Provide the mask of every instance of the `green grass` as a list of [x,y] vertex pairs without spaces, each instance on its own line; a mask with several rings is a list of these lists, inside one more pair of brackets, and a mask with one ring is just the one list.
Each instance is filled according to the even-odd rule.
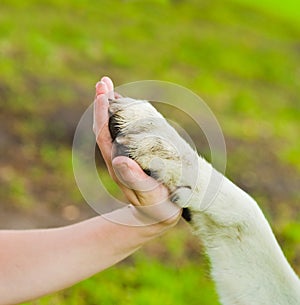
[[[1,8],[1,50],[4,60],[0,62],[0,69],[4,76],[2,82],[6,111],[10,109],[13,114],[19,113],[32,115],[31,127],[43,134],[45,126],[41,121],[54,112],[58,105],[69,107],[73,104],[84,106],[92,100],[92,86],[102,74],[110,74],[117,84],[142,79],[158,79],[172,81],[186,86],[203,96],[218,116],[227,135],[243,138],[249,136],[257,138],[266,136],[277,142],[284,142],[276,154],[285,161],[298,166],[297,157],[300,148],[293,135],[299,133],[298,70],[299,54],[297,46],[299,27],[296,22],[283,20],[272,13],[262,13],[257,9],[230,1],[226,2],[193,1],[174,4],[170,1],[141,3],[137,1],[119,2],[106,2],[96,5],[90,2],[28,1],[21,4],[17,1],[4,2]],[[16,126],[16,132],[22,135],[30,128],[22,119],[22,125]],[[38,106],[42,100],[43,106]]]
[[236,2],[249,5],[251,7],[256,7],[269,14],[273,14],[274,16],[282,18],[287,20],[287,22],[291,22],[292,21],[295,25],[299,26],[300,24],[300,19],[299,2],[296,0],[290,0],[286,2],[277,0],[276,1],[268,0],[260,1],[240,0],[236,0]]
[[[217,304],[215,294],[212,287],[205,278],[201,269],[196,273],[192,265],[180,268],[172,266],[161,265],[158,261],[144,258],[142,259],[136,259],[135,265],[119,265],[108,270],[90,280],[77,285],[71,290],[65,292],[64,297],[56,296],[57,304],[64,301],[65,296],[71,304],[77,305],[86,304],[116,304],[127,305],[136,304],[155,305],[159,304],[163,305],[184,304],[187,302],[194,305],[199,304]],[[45,298],[40,304],[49,304],[49,298]],[[202,288],[200,291],[199,286]]]
[[[141,1],[25,0],[1,0],[0,12],[0,120],[2,145],[0,159],[0,197],[4,205],[20,213],[38,208],[42,203],[52,211],[61,211],[66,204],[85,205],[73,177],[71,159],[71,147],[73,134],[80,115],[93,100],[95,82],[103,75],[110,75],[117,85],[137,80],[154,79],[170,81],[188,87],[204,98],[219,120],[228,144],[228,175],[258,199],[273,225],[288,257],[299,271],[300,241],[298,195],[300,140],[300,106],[299,99],[300,67],[299,42],[300,28],[298,4],[296,0],[282,1],[203,0],[173,1],[169,0]],[[181,225],[162,239],[152,243],[129,260],[67,290],[28,304],[134,304],[218,304],[214,289],[207,273],[207,266],[199,256],[197,243]],[[103,181],[116,194],[116,185],[110,185],[107,175],[103,174]]]

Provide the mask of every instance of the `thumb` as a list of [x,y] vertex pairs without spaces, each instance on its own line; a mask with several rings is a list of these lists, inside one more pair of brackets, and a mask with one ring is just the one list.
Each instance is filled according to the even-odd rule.
[[112,165],[116,175],[120,182],[126,187],[139,192],[145,192],[150,191],[154,189],[160,185],[156,180],[144,173],[140,166],[133,160],[127,157],[123,156],[118,156],[112,160]]

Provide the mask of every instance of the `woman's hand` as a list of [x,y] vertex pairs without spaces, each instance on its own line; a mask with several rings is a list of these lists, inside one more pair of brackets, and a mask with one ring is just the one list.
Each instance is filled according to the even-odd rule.
[[168,198],[169,194],[168,189],[151,177],[145,174],[138,164],[133,160],[124,156],[119,156],[113,159],[112,158],[112,141],[108,126],[108,122],[109,116],[108,112],[109,104],[108,98],[118,98],[118,95],[114,91],[114,87],[112,82],[109,77],[104,77],[96,85],[96,95],[94,103],[94,122],[93,129],[96,136],[97,143],[99,147],[109,172],[111,176],[121,189],[130,203],[136,206],[147,206],[162,202],[166,209],[160,209],[162,213],[167,210],[169,214],[167,218],[166,215],[157,215],[161,212],[159,210],[156,214],[157,219],[164,219],[165,224],[171,225],[175,225],[179,219],[181,214],[181,210],[171,203]]

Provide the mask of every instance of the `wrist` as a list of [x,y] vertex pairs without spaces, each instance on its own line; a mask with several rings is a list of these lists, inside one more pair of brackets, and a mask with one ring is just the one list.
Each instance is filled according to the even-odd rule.
[[181,209],[169,202],[157,205],[149,206],[141,206],[137,207],[132,205],[129,205],[117,210],[102,215],[103,218],[117,225],[121,225],[137,232],[143,237],[148,238],[154,238],[162,234],[167,230],[172,227],[176,225],[179,220],[181,216]]

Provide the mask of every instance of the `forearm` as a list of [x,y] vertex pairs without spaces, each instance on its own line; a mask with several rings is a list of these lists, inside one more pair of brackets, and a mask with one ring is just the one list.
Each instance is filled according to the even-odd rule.
[[201,238],[211,262],[212,274],[217,286],[222,304],[273,304],[275,299],[277,304],[297,304],[300,297],[299,281],[296,275],[289,265],[281,250],[269,225],[258,205],[251,197],[224,176],[222,182],[214,199],[206,209],[192,214],[193,225],[197,235]]
[[134,227],[117,224],[99,216],[92,219],[73,225],[61,228],[53,229],[18,231],[0,231],[0,304],[15,304],[38,297],[65,288],[102,270],[125,258],[150,239],[162,233],[163,225],[157,224],[152,226]]

